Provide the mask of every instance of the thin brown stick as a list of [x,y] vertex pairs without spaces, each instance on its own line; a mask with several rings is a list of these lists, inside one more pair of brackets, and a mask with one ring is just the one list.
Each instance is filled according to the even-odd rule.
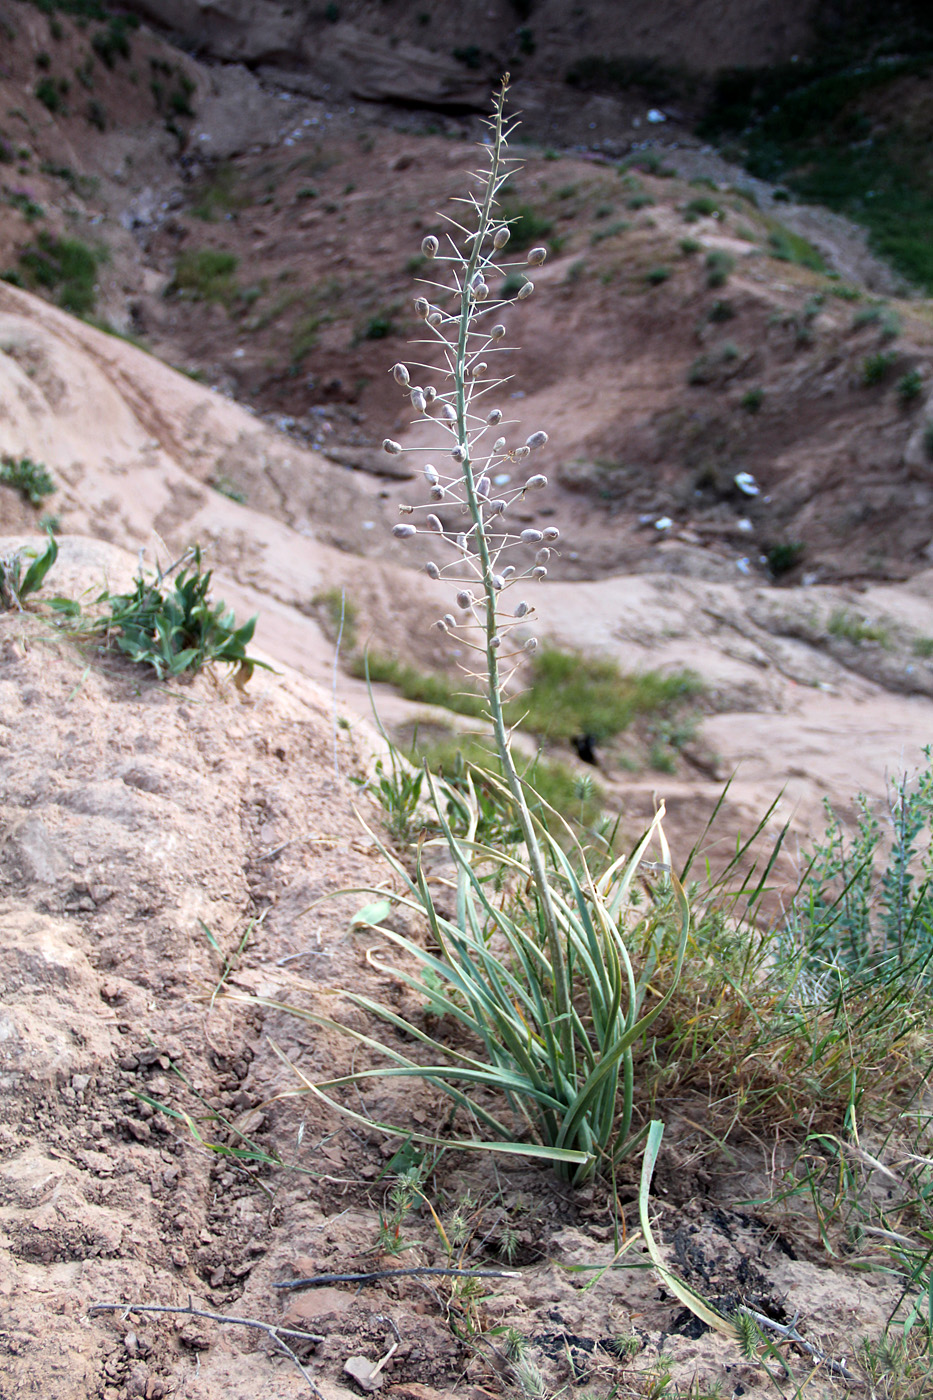
[[223,1324],[243,1326],[264,1332],[279,1350],[293,1362],[318,1400],[325,1400],[324,1396],[295,1352],[282,1338],[287,1336],[318,1344],[325,1339],[322,1335],[287,1328],[253,1319],[236,1317],[195,1308],[189,1294],[188,1307],[166,1306],[131,1303],[95,1303],[88,1308],[89,1314],[106,1311],[128,1313],[132,1312],[183,1315],[200,1318]]
[[343,1282],[364,1283],[399,1276],[421,1277],[426,1276],[439,1276],[489,1278],[518,1278],[522,1275],[518,1271],[498,1270],[476,1270],[453,1268],[421,1266],[414,1266],[354,1273],[324,1273],[304,1278],[289,1280],[273,1283],[272,1287],[281,1290],[294,1290]]

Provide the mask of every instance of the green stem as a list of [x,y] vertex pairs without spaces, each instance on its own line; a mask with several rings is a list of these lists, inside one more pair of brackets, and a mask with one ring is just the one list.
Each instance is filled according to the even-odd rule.
[[497,591],[493,584],[493,568],[481,505],[475,488],[466,421],[466,359],[473,304],[471,282],[482,255],[483,243],[489,227],[502,165],[503,115],[508,82],[506,74],[496,100],[494,138],[487,181],[471,251],[465,265],[454,375],[455,384],[458,442],[465,455],[462,466],[466,497],[474,528],[486,602],[486,649],[487,683],[491,720],[504,777],[515,802],[539,905],[544,923],[560,1024],[560,1045],[568,1075],[573,1069],[573,1039],[570,989],[567,965],[541,848],[526,799],[523,784],[512,759],[503,709],[497,647]]

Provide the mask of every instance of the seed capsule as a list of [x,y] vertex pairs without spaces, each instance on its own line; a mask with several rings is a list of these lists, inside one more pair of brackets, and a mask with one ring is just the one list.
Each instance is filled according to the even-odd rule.
[[527,653],[532,654],[537,650],[538,644],[537,638],[528,638],[524,645],[524,649]]
[[423,391],[419,388],[414,388],[411,392],[410,397],[413,408],[419,413],[424,413],[426,408],[426,399]]
[[487,416],[487,423],[491,425],[496,425],[500,423],[502,419],[502,411],[499,409],[493,409]]
[[502,578],[507,581],[509,579],[514,575],[516,571],[514,566],[510,565],[502,570]]
[[461,590],[457,595],[457,603],[460,608],[466,611],[470,609],[474,602],[474,596],[470,590]]
[[407,387],[410,382],[410,378],[408,369],[404,364],[398,363],[392,368],[392,373],[395,380],[400,386]]
[[446,634],[448,630],[446,622],[444,619],[438,619],[434,625],[440,631]]
[[506,226],[501,226],[495,230],[493,238],[493,245],[495,249],[500,250],[505,247],[509,240],[510,236],[510,229]]
[[449,613],[444,615],[444,621],[448,629],[453,630],[458,626],[457,621],[452,614]]
[[449,403],[445,403],[442,408],[441,417],[446,421],[452,422],[456,421],[457,415],[456,410],[453,405]]
[[543,531],[545,540],[552,542],[557,540],[560,535],[560,531],[558,527],[550,526]]
[[424,565],[425,571],[429,577],[435,580],[440,579],[440,571],[436,563],[429,561]]
[[547,570],[544,566],[538,565],[532,571],[532,577],[538,580],[543,580],[547,575]]
[[490,339],[494,341],[501,340],[506,334],[506,327],[501,324],[495,324],[490,331]]
[[489,292],[488,286],[483,279],[480,283],[472,288],[474,300],[479,301],[484,301],[488,298]]
[[513,615],[516,619],[523,618],[529,611],[529,606],[526,602],[522,601],[516,605]]
[[417,297],[414,302],[414,309],[417,316],[421,319],[425,319],[428,315],[430,308],[429,302],[423,297]]
[[493,500],[489,501],[487,508],[489,516],[497,516],[503,514],[506,508],[506,502],[503,498],[498,498]]
[[517,462],[525,459],[530,455],[530,449],[525,445],[523,445],[514,450],[512,455],[514,460]]
[[446,493],[445,486],[438,484],[436,484],[431,487],[430,494],[431,499],[435,501],[440,501],[445,499]]
[[417,529],[414,525],[406,524],[397,524],[393,526],[392,533],[396,538],[405,539],[410,538],[417,534]]
[[429,258],[435,258],[439,250],[439,241],[434,235],[428,235],[422,241],[421,248],[424,255]]
[[488,368],[487,362],[480,361],[471,366],[469,372],[471,377],[475,378],[485,373]]
[[551,551],[546,546],[536,552],[535,559],[536,564],[546,564],[549,560]]
[[530,450],[534,450],[543,446],[548,442],[548,434],[544,431],[538,431],[531,434],[526,440],[525,444]]
[[526,281],[522,286],[517,293],[517,300],[525,300],[534,292],[534,283],[530,281]]
[[438,311],[432,311],[427,317],[427,323],[435,328],[439,327],[442,323],[443,319],[442,314]]
[[536,474],[527,479],[524,490],[532,490],[545,488],[547,484],[547,480],[546,476],[540,474]]
[[490,482],[488,476],[484,475],[476,483],[475,489],[476,495],[482,499],[488,498]]
[[433,514],[429,514],[426,519],[426,526],[432,531],[438,533],[443,533],[444,529],[443,525],[439,518]]
[[461,463],[466,459],[467,454],[465,448],[459,445],[452,450],[450,454],[454,461]]
[[498,636],[494,636],[489,643],[489,649],[494,651],[498,650],[501,644],[501,638]]
[[538,543],[542,541],[544,537],[543,532],[536,529],[530,528],[522,531],[520,536],[521,542],[527,544],[534,543]]
[[400,444],[390,439],[385,439],[382,445],[385,452],[390,455],[398,455],[402,453],[402,448]]
[[501,436],[496,439],[493,445],[493,453],[498,455],[504,452],[506,447],[506,438]]
[[527,263],[531,266],[540,266],[546,260],[547,254],[546,248],[538,246],[531,249],[527,256]]
[[497,591],[504,589],[506,581],[502,575],[494,574],[491,580],[493,588]]
[[430,486],[436,485],[440,479],[437,471],[434,466],[430,464],[426,464],[423,470],[423,474],[426,481]]
[[428,405],[433,404],[437,398],[437,389],[432,385],[427,385],[424,390],[426,401]]

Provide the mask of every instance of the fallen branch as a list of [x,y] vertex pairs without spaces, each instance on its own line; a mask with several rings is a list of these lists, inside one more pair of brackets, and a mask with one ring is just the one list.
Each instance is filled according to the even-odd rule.
[[813,1359],[828,1369],[830,1373],[841,1377],[851,1384],[862,1386],[863,1382],[850,1371],[843,1362],[837,1361],[802,1337],[797,1330],[797,1316],[786,1326],[744,1305],[740,1311],[751,1318],[760,1327],[777,1333],[785,1340],[799,1347]]
[[129,1303],[95,1303],[88,1308],[89,1314],[106,1311],[119,1312],[126,1314],[131,1312],[181,1315],[204,1319],[223,1324],[242,1326],[264,1332],[281,1352],[293,1362],[318,1400],[324,1400],[324,1396],[295,1352],[282,1338],[290,1337],[313,1343],[319,1343],[324,1340],[324,1336],[260,1321],[256,1319],[236,1317],[195,1308],[189,1294],[188,1306],[184,1307]]
[[294,1290],[343,1282],[365,1283],[387,1278],[406,1276],[443,1276],[475,1278],[518,1278],[522,1275],[518,1271],[496,1270],[476,1270],[453,1268],[421,1266],[414,1266],[355,1273],[324,1273],[308,1277],[273,1283],[271,1287],[281,1290]]

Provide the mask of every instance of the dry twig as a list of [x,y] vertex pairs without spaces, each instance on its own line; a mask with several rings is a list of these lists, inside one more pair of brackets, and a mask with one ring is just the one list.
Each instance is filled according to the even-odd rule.
[[210,1320],[218,1323],[242,1326],[264,1332],[281,1352],[289,1358],[297,1368],[318,1400],[325,1400],[322,1393],[293,1349],[282,1338],[290,1337],[313,1343],[319,1343],[324,1340],[323,1336],[296,1329],[291,1329],[254,1319],[237,1317],[195,1308],[189,1294],[189,1302],[187,1307],[126,1303],[96,1303],[89,1307],[89,1314],[106,1311],[119,1312],[125,1314],[132,1312],[182,1315]]

